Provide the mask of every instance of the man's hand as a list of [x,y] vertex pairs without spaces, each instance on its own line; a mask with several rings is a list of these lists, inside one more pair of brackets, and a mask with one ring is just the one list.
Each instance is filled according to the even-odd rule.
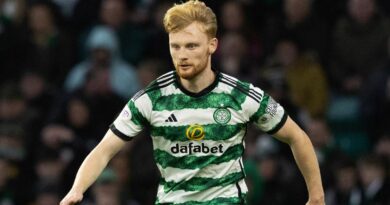
[[83,194],[71,191],[61,200],[60,205],[74,205],[80,202],[83,198]]

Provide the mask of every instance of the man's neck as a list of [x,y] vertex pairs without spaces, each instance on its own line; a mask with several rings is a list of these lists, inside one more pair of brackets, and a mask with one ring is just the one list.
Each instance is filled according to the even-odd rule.
[[193,93],[198,93],[200,92],[209,86],[213,83],[216,77],[215,71],[214,73],[211,69],[212,68],[206,68],[203,72],[198,74],[197,76],[190,80],[180,78],[180,81],[183,87],[187,90]]

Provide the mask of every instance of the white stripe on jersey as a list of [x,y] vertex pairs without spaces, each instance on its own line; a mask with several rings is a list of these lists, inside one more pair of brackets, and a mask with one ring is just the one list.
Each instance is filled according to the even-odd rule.
[[[246,118],[243,120],[248,121],[249,121],[250,117],[254,114],[256,113],[259,108],[261,104],[257,102],[252,98],[250,97],[246,97],[245,101],[243,102],[241,106],[243,111],[244,115],[241,116]],[[251,88],[257,91],[263,94],[261,90],[257,88],[253,87]]]
[[158,83],[159,82],[160,82],[173,76],[174,76],[174,72],[176,71],[171,71],[162,75],[156,79]]
[[163,96],[167,96],[175,94],[183,94],[181,90],[175,87],[175,85],[171,84],[171,85],[161,88],[161,95]]
[[121,113],[116,119],[113,124],[114,124],[116,129],[127,136],[132,137],[136,136],[142,129],[142,126],[137,125],[133,123],[134,122],[130,120],[132,117],[132,115],[130,110],[126,104]]
[[230,94],[234,88],[235,87],[233,87],[229,85],[227,85],[224,83],[219,82],[218,86],[211,92],[216,93],[225,93],[230,95]]
[[[156,126],[160,127],[165,126],[183,126],[195,124],[204,125],[212,124],[216,124],[216,123],[213,117],[213,114],[216,108],[209,108],[205,109],[187,109],[168,111],[167,110],[161,111],[152,111],[151,124],[152,126]],[[228,108],[231,114],[231,120],[226,124],[231,125],[235,125],[241,123],[245,123],[245,118],[242,110],[238,111]],[[177,118],[177,122],[165,122],[165,119],[169,117],[173,112],[176,118]]]
[[141,96],[134,102],[136,107],[139,108],[143,107],[142,108],[144,109],[138,109],[145,119],[146,118],[149,122],[150,120],[150,119],[152,108],[152,102],[147,94],[146,93]]
[[202,169],[182,169],[178,168],[168,167],[164,169],[158,163],[157,165],[159,169],[160,171],[161,169],[161,174],[165,181],[171,181],[175,182],[186,181],[192,178],[192,177],[215,178],[221,178],[229,174],[240,172],[241,172],[241,168],[239,162],[239,160],[235,159],[233,159],[233,160],[219,164],[212,164]]

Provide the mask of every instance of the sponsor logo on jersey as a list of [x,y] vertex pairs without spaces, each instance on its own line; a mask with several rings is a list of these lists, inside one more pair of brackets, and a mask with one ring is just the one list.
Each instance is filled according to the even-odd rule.
[[216,109],[213,115],[214,120],[218,123],[221,124],[226,124],[230,121],[231,117],[231,114],[229,110],[225,108],[220,108]]
[[220,145],[210,147],[205,144],[206,143],[196,144],[192,142],[191,142],[187,144],[189,145],[179,145],[177,142],[174,147],[173,145],[171,148],[171,152],[176,154],[179,153],[187,154],[200,153],[208,154],[209,153],[223,153],[223,146],[222,144],[218,144]]
[[181,145],[178,143],[171,147],[171,152],[175,154],[179,153],[188,154],[198,153],[202,153],[206,154],[211,153],[215,154],[216,153],[223,153],[223,146],[224,145],[220,144],[213,146],[208,146],[207,143],[201,142],[203,143],[199,143],[199,141],[203,139],[205,136],[204,128],[201,125],[197,124],[193,124],[195,125],[190,125],[186,130],[186,136],[191,142],[184,144],[186,145]]
[[204,129],[201,125],[195,124],[194,125],[190,125],[186,130],[186,135],[189,140],[198,140],[196,141],[202,140],[205,136]]

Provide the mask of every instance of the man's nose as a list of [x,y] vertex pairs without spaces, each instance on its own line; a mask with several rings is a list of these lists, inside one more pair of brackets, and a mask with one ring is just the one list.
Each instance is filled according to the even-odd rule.
[[184,60],[188,59],[188,54],[187,53],[184,49],[180,49],[182,50],[178,51],[178,55],[177,55],[179,60]]

